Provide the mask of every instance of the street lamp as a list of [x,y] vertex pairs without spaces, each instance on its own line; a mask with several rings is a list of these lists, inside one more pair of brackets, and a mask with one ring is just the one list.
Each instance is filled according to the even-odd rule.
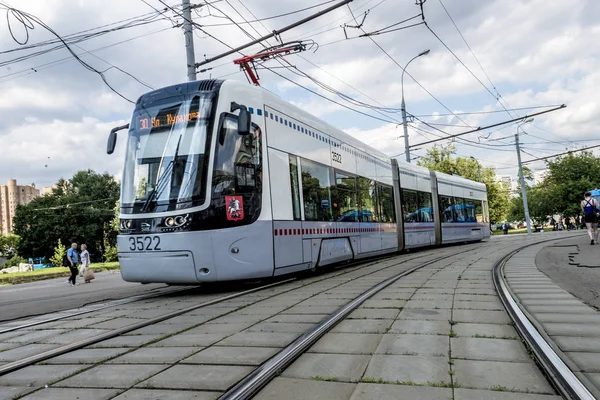
[[417,58],[429,54],[430,50],[427,49],[411,59],[406,65],[403,70],[401,77],[401,85],[402,101],[401,106],[403,127],[404,133],[405,148],[406,160],[409,164],[411,159],[410,156],[409,141],[407,129],[406,110],[404,96],[403,83],[403,79],[406,69],[411,62]]
[[518,124],[517,131],[515,135],[515,139],[518,162],[519,174],[520,183],[522,194],[525,215],[527,230],[527,234],[531,236],[531,228],[527,197],[525,182],[523,172],[519,142],[519,130],[523,124],[532,122],[535,118],[530,118],[525,120]]
[[477,164],[478,170],[478,181],[481,182],[482,182],[481,177],[481,167],[478,161],[472,156],[469,157],[474,160]]

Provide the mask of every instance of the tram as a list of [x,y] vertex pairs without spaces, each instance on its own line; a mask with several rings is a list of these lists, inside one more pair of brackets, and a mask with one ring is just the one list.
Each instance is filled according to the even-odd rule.
[[137,101],[130,124],[111,130],[106,153],[113,154],[119,129],[128,130],[121,194],[120,230],[117,242],[122,278],[128,282],[183,284],[272,277],[368,257],[375,257],[412,248],[481,240],[490,237],[486,188],[484,184],[397,161],[259,87],[228,80],[203,80],[170,86],[144,94]]

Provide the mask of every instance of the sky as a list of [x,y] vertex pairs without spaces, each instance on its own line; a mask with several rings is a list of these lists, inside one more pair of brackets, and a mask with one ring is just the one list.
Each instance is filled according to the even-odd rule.
[[[433,145],[420,143],[539,112],[564,104],[568,107],[535,117],[519,127],[523,161],[599,144],[600,104],[597,94],[600,83],[600,2],[595,0],[487,0],[426,0],[422,12],[414,0],[355,0],[330,13],[281,35],[281,41],[313,40],[319,47],[285,59],[298,70],[285,69],[275,60],[268,61],[259,72],[261,86],[387,154],[406,160],[400,111],[403,67],[415,56],[428,49],[430,54],[415,58],[406,70],[403,86],[407,112],[412,116],[408,129],[413,164]],[[48,186],[85,168],[120,176],[123,164],[125,137],[121,135],[114,155],[106,155],[106,142],[110,129],[130,121],[134,101],[145,92],[188,80],[180,2],[173,0],[0,0],[0,14],[6,14],[6,4],[37,17],[27,30],[13,14],[0,16],[0,184],[13,177],[21,184]],[[198,0],[192,19],[201,26],[193,30],[196,62],[236,47],[332,5],[337,1],[247,0],[213,0],[210,5]],[[458,155],[477,158],[483,166],[496,168],[496,174],[517,176],[517,156],[514,139],[518,126],[513,123],[437,142],[443,145],[454,143]],[[233,62],[238,53],[201,67],[213,69],[198,74],[198,79],[219,78],[246,81],[246,77]],[[113,92],[98,73],[85,69],[61,43],[49,42],[57,38],[42,23],[64,39],[74,34],[98,32],[128,23],[137,25],[95,36],[69,46],[71,50],[96,71],[102,71]],[[322,89],[298,71],[371,107],[347,103],[341,96]],[[536,171],[544,171],[544,161],[526,164]],[[256,53],[264,47],[259,44],[244,50],[244,54]],[[278,43],[273,39],[263,43],[267,47]],[[383,32],[366,38],[361,34]],[[350,110],[327,99],[346,105]]]

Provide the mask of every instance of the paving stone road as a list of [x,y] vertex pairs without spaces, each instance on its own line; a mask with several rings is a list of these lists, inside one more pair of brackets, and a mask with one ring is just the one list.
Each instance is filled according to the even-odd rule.
[[[497,259],[527,242],[543,239],[534,235],[531,239],[524,236],[406,254],[285,284],[206,307],[52,359],[0,377],[0,399],[19,397],[26,399],[214,399],[300,335],[308,331],[338,308],[380,281],[429,260],[447,257],[400,280],[366,301],[270,383],[256,398],[263,399],[481,399],[525,399],[538,400],[559,398],[522,345],[493,288],[490,269]],[[0,335],[0,363],[9,362],[86,337],[203,301],[192,295],[148,300],[28,330]]]

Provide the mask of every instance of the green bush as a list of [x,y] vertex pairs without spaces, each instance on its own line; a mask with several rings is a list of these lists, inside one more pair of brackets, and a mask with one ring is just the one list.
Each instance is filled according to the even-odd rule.
[[58,240],[58,243],[54,250],[54,255],[50,258],[50,262],[53,266],[57,267],[61,267],[62,265],[63,256],[67,253],[67,248],[62,244],[60,240]]
[[116,246],[107,246],[104,254],[105,262],[114,262],[118,261],[118,251]]
[[21,263],[27,263],[26,259],[20,256],[16,255],[14,255],[14,256],[8,259],[0,268],[1,269],[17,266]]

